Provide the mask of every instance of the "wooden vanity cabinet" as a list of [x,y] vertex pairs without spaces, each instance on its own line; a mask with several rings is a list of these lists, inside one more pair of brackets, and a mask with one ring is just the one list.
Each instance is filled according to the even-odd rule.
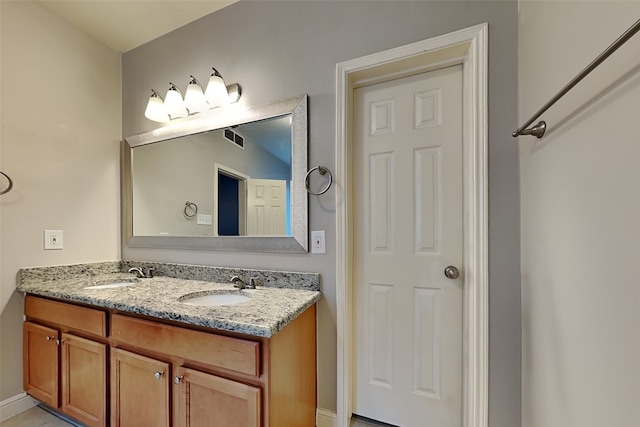
[[25,317],[23,342],[24,382],[25,391],[33,397],[91,427],[101,427],[106,425],[106,363],[107,345],[103,342],[85,338],[78,335],[92,336],[96,331],[106,337],[106,313],[101,311],[38,298],[27,297],[25,304]]
[[[192,427],[202,426],[247,427],[309,427],[315,425],[316,397],[316,310],[315,304],[271,338],[266,338],[227,333],[163,322],[151,318],[104,311],[27,295],[25,302],[24,349],[24,382],[27,393],[89,426]],[[106,412],[107,400],[110,404],[108,417]],[[107,333],[107,319],[110,325]]]
[[[315,304],[271,338],[248,337],[231,334],[224,335],[204,329],[198,330],[122,314],[111,315],[111,345],[150,358],[171,362],[173,426],[180,427],[212,426],[237,427],[309,427],[315,425],[316,397],[316,312]],[[132,396],[139,395],[140,391],[130,390]]]
[[[112,317],[112,338],[114,345],[126,347],[137,353],[123,352],[149,362],[155,360],[138,353],[152,354],[171,361],[175,368],[172,373],[174,426],[188,427],[216,425],[228,427],[260,427],[262,399],[260,374],[261,370],[260,342],[215,334],[117,314]],[[148,387],[139,381],[128,390],[121,390],[119,400],[126,401],[125,392],[135,397]],[[164,406],[166,401],[159,396],[154,399],[156,406]],[[116,377],[113,354],[112,356],[112,388]],[[116,411],[115,404],[112,402],[112,418],[122,417]],[[153,371],[146,368],[146,378]],[[124,351],[116,348],[112,354]]]

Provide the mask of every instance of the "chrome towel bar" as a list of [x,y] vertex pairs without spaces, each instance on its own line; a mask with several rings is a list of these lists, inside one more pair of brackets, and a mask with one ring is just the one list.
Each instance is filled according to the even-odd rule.
[[547,126],[545,121],[540,121],[534,127],[528,128],[532,123],[553,105],[606,59],[640,30],[640,18],[623,34],[566,85],[551,99],[545,104],[525,123],[512,133],[513,138],[523,135],[532,135],[541,138],[544,134]]

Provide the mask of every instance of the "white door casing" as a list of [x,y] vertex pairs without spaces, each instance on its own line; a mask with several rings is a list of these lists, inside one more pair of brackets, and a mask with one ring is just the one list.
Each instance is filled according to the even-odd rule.
[[354,412],[362,416],[399,426],[416,426],[461,427],[462,416],[462,278],[448,279],[443,272],[451,264],[462,271],[462,67],[458,65],[354,89],[353,161],[355,180],[353,184],[354,238],[353,285],[355,322],[354,375]]
[[353,254],[352,215],[352,129],[353,92],[356,88],[458,64],[463,66],[463,250],[464,268],[461,272],[463,282],[463,365],[462,426],[467,427],[486,427],[488,423],[488,303],[487,201],[488,182],[487,173],[487,66],[488,27],[486,23],[412,44],[337,64],[336,71],[336,118],[337,122],[336,149],[336,183],[343,193],[338,193],[336,267],[338,355],[337,427],[348,427],[352,411],[352,394],[353,322],[351,317],[352,297],[352,271],[351,262]]

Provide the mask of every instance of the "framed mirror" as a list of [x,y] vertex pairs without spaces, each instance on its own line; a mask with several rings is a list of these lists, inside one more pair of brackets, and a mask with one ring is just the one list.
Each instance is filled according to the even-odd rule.
[[307,95],[300,95],[257,107],[244,107],[236,104],[212,110],[154,130],[125,138],[122,144],[122,201],[123,237],[128,247],[267,252],[308,252],[308,201],[304,180],[307,167]]

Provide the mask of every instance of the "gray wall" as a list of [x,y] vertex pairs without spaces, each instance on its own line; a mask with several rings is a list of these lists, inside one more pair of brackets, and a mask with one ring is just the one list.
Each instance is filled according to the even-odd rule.
[[[450,1],[446,2],[414,1],[337,2],[323,1],[277,2],[241,1],[123,55],[123,137],[152,129],[157,125],[145,119],[143,113],[151,88],[164,92],[170,80],[184,88],[190,73],[205,82],[211,66],[215,66],[229,83],[239,82],[243,90],[242,104],[257,105],[302,93],[309,94],[309,166],[324,165],[335,170],[335,63],[414,42],[484,22],[489,22],[490,46],[489,117],[490,209],[490,423],[492,427],[512,427],[520,425],[520,301],[518,167],[517,145],[509,135],[516,123],[517,95],[517,2]],[[294,255],[179,251],[123,248],[123,259],[174,262],[320,272],[324,297],[319,306],[318,369],[319,407],[331,410],[336,408],[335,189],[340,187],[338,181],[326,195],[309,198],[309,230],[327,230],[327,255]]]
[[[548,126],[544,139],[520,138],[522,273],[522,332],[523,350],[522,369],[522,426],[527,427],[636,427],[640,425],[640,235],[640,140],[636,129],[640,108],[640,36],[636,35],[542,116]],[[640,2],[593,1],[547,2],[530,1],[521,4],[519,48],[520,120],[525,120],[640,17]]]

